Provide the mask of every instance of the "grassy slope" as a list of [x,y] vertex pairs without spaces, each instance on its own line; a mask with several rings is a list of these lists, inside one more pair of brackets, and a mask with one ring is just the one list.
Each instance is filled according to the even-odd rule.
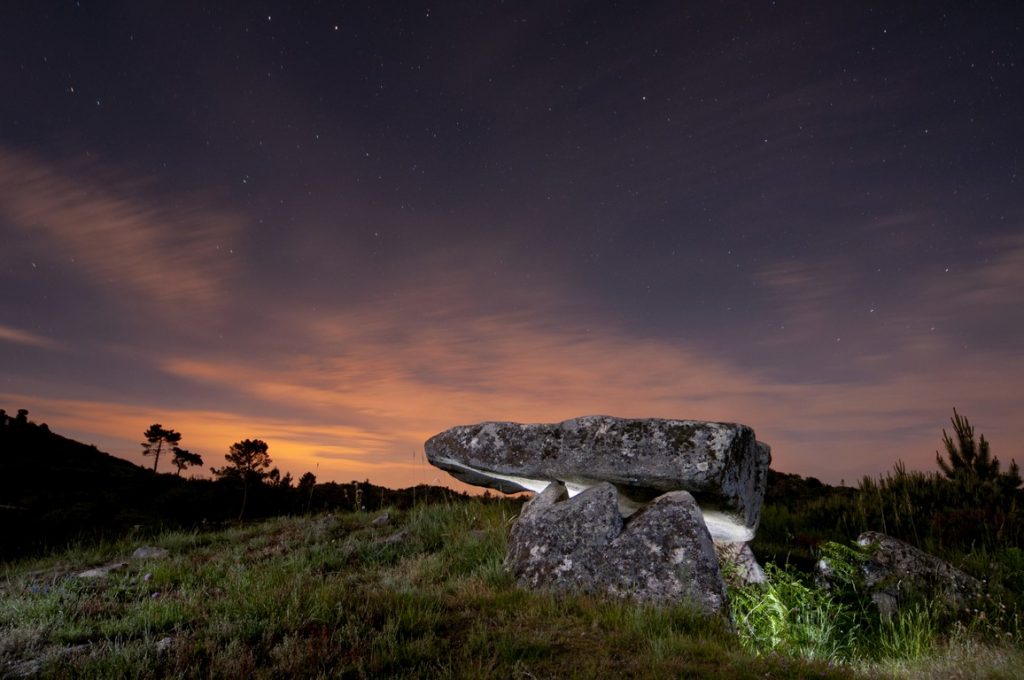
[[0,676],[26,671],[53,677],[482,677],[819,677],[888,676],[897,671],[927,678],[981,670],[1009,678],[1024,660],[1018,652],[957,649],[909,667],[844,668],[777,655],[752,656],[723,625],[682,608],[658,610],[582,597],[560,598],[517,590],[501,566],[507,526],[517,511],[515,504],[473,501],[448,505],[428,505],[392,515],[390,525],[374,527],[371,514],[353,513],[278,519],[219,532],[168,532],[152,543],[169,549],[170,558],[135,562],[104,580],[90,582],[70,576],[76,571],[129,556],[140,543],[128,540],[0,566]]
[[[107,561],[127,558],[138,544],[129,541],[6,565],[0,583],[0,675],[34,669],[45,676],[108,677],[224,676],[237,677],[337,676],[496,677],[766,677],[848,677],[851,672],[782,657],[756,658],[740,650],[732,633],[684,608],[656,610],[580,597],[560,598],[517,590],[501,567],[507,525],[517,510],[512,504],[473,502],[419,507],[406,513],[393,513],[390,525],[378,528],[362,513],[279,519],[216,533],[167,533],[154,542],[172,551],[168,559],[135,562],[101,582],[88,582],[68,574]],[[165,652],[158,651],[158,640],[173,638]]]

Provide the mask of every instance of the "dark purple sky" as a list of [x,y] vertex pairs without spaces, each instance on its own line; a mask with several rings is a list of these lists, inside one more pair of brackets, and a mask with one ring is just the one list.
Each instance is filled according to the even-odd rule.
[[136,461],[143,430],[154,421],[182,431],[184,445],[216,464],[234,440],[263,437],[277,463],[297,474],[319,465],[321,479],[365,478],[393,485],[440,479],[420,458],[423,439],[451,425],[488,419],[546,421],[593,413],[747,422],[774,448],[776,468],[836,481],[884,471],[898,459],[928,469],[953,406],[969,416],[1005,460],[1024,437],[1024,193],[1020,176],[1024,141],[1024,9],[1015,3],[614,3],[604,2],[322,3],[155,3],[20,2],[1,11],[0,40],[0,405]]

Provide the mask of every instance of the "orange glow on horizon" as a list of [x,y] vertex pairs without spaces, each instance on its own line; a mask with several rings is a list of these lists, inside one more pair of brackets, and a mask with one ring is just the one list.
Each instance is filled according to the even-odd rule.
[[[329,349],[339,338],[327,332],[319,341],[323,359],[312,353],[279,361],[166,358],[159,363],[167,373],[195,383],[197,395],[206,387],[236,391],[239,402],[267,404],[261,411],[290,412],[289,417],[256,417],[242,407],[180,409],[151,404],[127,404],[1,394],[4,405],[28,408],[34,421],[48,421],[55,432],[105,445],[111,453],[142,463],[139,444],[143,430],[155,421],[183,433],[183,446],[204,456],[205,467],[221,465],[229,444],[244,438],[265,439],[275,465],[296,477],[319,466],[318,479],[343,482],[365,479],[391,487],[428,483],[465,487],[423,461],[422,442],[449,426],[488,420],[548,422],[595,413],[632,417],[671,417],[745,422],[773,447],[773,468],[837,482],[888,471],[898,458],[917,469],[932,469],[940,431],[953,404],[947,403],[951,388],[972,379],[985,386],[984,394],[956,405],[974,418],[996,447],[1024,436],[1023,428],[1002,411],[1016,393],[1020,361],[1004,370],[965,363],[941,375],[896,375],[883,382],[860,384],[784,385],[663,342],[584,334],[560,334],[531,326],[484,318],[466,321],[457,329],[435,326],[417,334],[415,342],[383,351],[373,337],[347,334],[344,358],[331,359]],[[485,359],[460,352],[467,344],[488,347]]]

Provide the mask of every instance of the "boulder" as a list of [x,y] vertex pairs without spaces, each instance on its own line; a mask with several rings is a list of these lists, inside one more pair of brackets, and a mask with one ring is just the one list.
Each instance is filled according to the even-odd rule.
[[691,602],[708,613],[728,615],[728,602],[712,540],[693,496],[685,491],[669,492],[658,497],[624,521],[619,510],[618,493],[612,483],[599,483],[570,499],[565,485],[556,482],[551,484],[527,504],[511,530],[506,565],[521,586],[567,592],[601,594],[660,604]]
[[429,439],[425,445],[427,460],[462,481],[511,493],[527,490],[541,492],[552,481],[563,482],[571,496],[605,481],[614,485],[619,493],[620,510],[627,515],[665,492],[688,490],[698,501],[709,529],[717,539],[728,541],[750,541],[758,523],[766,485],[770,454],[769,446],[757,441],[752,428],[737,424],[682,420],[652,419],[627,419],[604,416],[586,416],[552,424],[525,424],[506,422],[488,422],[451,428]]
[[144,546],[135,550],[132,555],[132,559],[161,559],[165,558],[169,555],[169,551],[163,548],[150,546]]
[[930,601],[937,599],[954,608],[961,608],[984,593],[982,583],[946,562],[903,541],[878,532],[864,532],[857,539],[858,544],[868,549],[869,555],[863,566],[865,580],[875,604],[883,616],[888,617],[895,613],[904,599],[909,596],[927,597]]

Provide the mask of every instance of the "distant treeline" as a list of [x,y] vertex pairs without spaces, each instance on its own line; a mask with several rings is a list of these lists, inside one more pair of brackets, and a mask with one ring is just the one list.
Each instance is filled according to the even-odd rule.
[[[46,424],[34,424],[23,409],[12,417],[0,409],[0,560],[61,547],[72,541],[111,538],[133,531],[144,533],[170,528],[213,526],[238,519],[247,476],[228,473],[215,480],[183,478],[175,474],[158,473],[51,432]],[[304,475],[296,485],[289,475],[267,474],[257,475],[247,490],[246,519],[331,510],[376,510],[386,507],[406,508],[418,503],[453,502],[469,497],[443,487],[423,485],[395,490],[365,482],[337,483],[316,483],[313,474]]]
[[[45,424],[33,424],[24,410],[12,417],[0,410],[0,534],[0,560],[29,552],[61,547],[70,540],[112,537],[128,531],[146,532],[166,528],[214,526],[240,518],[239,506],[247,519],[333,510],[377,510],[387,507],[407,508],[419,503],[452,502],[469,497],[446,488],[426,485],[394,490],[366,482],[320,483],[308,472],[296,483],[270,466],[265,442],[246,439],[231,446],[226,467],[214,470],[217,480],[183,478],[175,474],[160,474],[50,432]],[[864,531],[881,531],[949,559],[968,554],[1009,555],[1024,564],[1024,496],[1020,471],[1014,460],[1004,469],[983,435],[978,439],[966,418],[954,411],[952,434],[942,433],[943,454],[937,454],[937,472],[908,471],[898,462],[890,473],[862,479],[856,487],[830,486],[814,478],[770,470],[761,524],[752,544],[761,561],[790,562],[808,569],[817,558],[817,546],[826,541],[851,541]],[[193,454],[178,448],[179,434],[156,425],[146,432],[145,449],[151,451],[163,436],[180,472]]]

